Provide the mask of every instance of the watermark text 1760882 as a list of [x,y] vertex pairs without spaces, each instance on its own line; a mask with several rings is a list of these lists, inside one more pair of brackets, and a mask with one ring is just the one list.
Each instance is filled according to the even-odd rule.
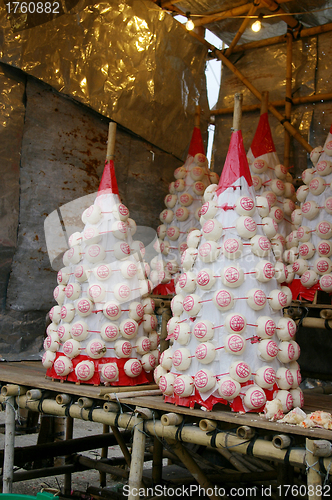
[[24,14],[28,13],[32,14],[34,13],[45,14],[43,13],[50,14],[60,14],[60,4],[58,1],[50,2],[22,2],[12,1],[14,2],[9,2],[5,4],[7,9],[7,13],[12,14]]

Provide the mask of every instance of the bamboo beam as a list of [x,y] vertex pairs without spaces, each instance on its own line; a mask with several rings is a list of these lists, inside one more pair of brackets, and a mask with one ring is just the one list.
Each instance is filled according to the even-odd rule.
[[[285,107],[285,119],[290,122],[291,118],[292,100],[292,49],[293,37],[289,32],[287,35],[286,56],[286,84]],[[290,164],[290,156],[291,136],[289,131],[285,130],[284,135],[284,158],[283,163],[286,168],[288,168]]]
[[202,488],[208,493],[205,493],[209,496],[210,500],[219,500],[222,498],[228,498],[225,496],[220,496],[214,493],[214,486],[206,476],[187,450],[179,441],[171,440],[166,440],[178,457]]
[[[272,37],[267,39],[259,40],[236,46],[233,51],[233,53],[243,52],[243,51],[269,46],[286,42],[286,38],[285,34],[280,36]],[[332,23],[328,23],[323,25],[315,27],[302,29],[301,32],[297,33],[297,39],[302,38],[313,36],[327,32],[332,31]]]
[[131,462],[128,483],[130,489],[128,496],[128,500],[136,500],[137,494],[135,496],[134,492],[139,490],[141,488],[142,482],[143,467],[144,463],[142,459],[145,449],[145,443],[144,420],[140,417],[137,416],[133,419],[135,423],[134,428]]
[[[106,487],[107,482],[106,473],[106,472],[107,471],[98,469],[99,470],[99,474],[100,486],[102,487]],[[101,459],[107,459],[108,453],[108,448],[109,447],[105,446],[101,449]],[[109,429],[110,429],[109,425],[105,424],[103,424],[103,434],[105,434],[109,433]]]
[[253,16],[257,10],[259,5],[256,5],[253,3],[250,8],[248,15],[243,21],[238,31],[234,37],[231,43],[225,52],[225,56],[228,57],[230,56],[241,37],[246,29],[250,21],[252,20],[250,16]]
[[[304,318],[301,324],[304,327],[311,328],[328,329],[332,329],[332,320],[329,321],[322,318],[306,317],[308,318]],[[327,322],[328,328],[326,327],[326,323],[324,322]]]
[[317,459],[314,455],[313,439],[306,438],[306,462],[308,469],[307,475],[307,479],[308,491],[311,491],[310,498],[312,500],[320,500],[322,497],[322,478],[320,474],[320,470],[319,463]]
[[260,0],[261,4],[261,6],[265,6],[272,12],[276,14],[285,13],[282,15],[278,16],[279,18],[280,19],[284,21],[292,30],[298,30],[301,28],[302,24],[293,17],[293,16],[286,13],[282,6],[278,5],[280,4],[273,0]]
[[249,3],[238,7],[217,13],[205,16],[194,20],[195,27],[204,25],[208,24],[225,19],[245,14],[251,9],[252,3]]
[[[199,26],[208,24],[225,19],[234,17],[244,15],[249,11],[253,4],[252,2],[251,2],[244,5],[237,7],[228,10],[211,13],[205,13],[205,15],[199,18],[194,20],[195,26]],[[292,0],[278,0],[278,4],[287,3]],[[163,8],[165,4],[162,4]],[[169,1],[165,3],[170,3]],[[171,2],[174,3],[176,2]]]
[[[318,102],[323,101],[332,100],[332,93],[323,93],[321,94],[317,94],[310,96],[306,96],[292,99],[292,104],[295,105]],[[217,116],[222,115],[233,114],[233,107],[226,108],[222,108],[210,111],[210,116]],[[242,105],[242,112],[250,112],[255,111],[261,109],[261,104],[256,104],[252,105]],[[275,107],[285,107],[285,100],[278,100],[269,102]]]
[[[192,32],[189,32],[192,36],[208,47],[209,49],[213,51],[217,58],[221,60],[240,80],[255,96],[258,100],[262,101],[262,95],[253,84],[251,84],[247,78],[226,58],[222,52],[207,41],[196,34]],[[270,102],[269,104],[269,109],[272,114],[278,119],[283,126],[302,146],[307,152],[311,152],[313,148],[301,135],[291,124],[284,120],[284,118]]]
[[14,458],[15,425],[15,407],[14,409],[15,400],[14,396],[7,397],[5,402],[6,406],[5,429],[4,461],[3,468],[3,482],[2,493],[12,493],[13,472]]
[[[310,145],[290,123],[284,120],[284,116],[279,113],[275,107],[269,104],[268,108],[270,111],[279,121],[284,127],[302,146],[306,151],[310,153],[314,149]],[[220,51],[216,49],[216,54],[227,67],[233,72],[252,93],[261,101],[262,97],[261,93],[249,81]]]

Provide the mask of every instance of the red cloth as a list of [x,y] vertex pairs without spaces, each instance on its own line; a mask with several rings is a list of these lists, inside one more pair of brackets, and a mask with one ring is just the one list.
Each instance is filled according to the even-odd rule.
[[[143,370],[139,376],[133,378],[126,375],[123,369],[125,362],[129,359],[125,358],[120,359],[112,357],[103,358],[95,360],[85,355],[80,355],[72,359],[73,366],[73,370],[69,375],[64,377],[57,375],[53,367],[47,369],[46,376],[51,378],[63,380],[69,382],[77,382],[78,380],[75,373],[75,368],[78,363],[84,360],[94,361],[93,362],[95,366],[95,371],[93,377],[87,381],[80,381],[81,384],[100,385],[103,383],[100,379],[100,369],[102,364],[109,363],[116,363],[119,370],[119,380],[115,382],[110,382],[109,386],[134,386],[149,383],[153,381],[153,372],[148,373]],[[65,356],[62,353],[56,353],[56,360],[58,357]]]
[[260,117],[258,125],[251,146],[251,150],[255,158],[271,152],[276,152],[275,146],[273,140],[270,127],[268,120],[268,113],[263,113]]
[[109,161],[105,161],[105,165],[102,177],[98,191],[98,194],[104,194],[108,193],[119,194],[117,182],[115,172],[114,164],[113,160],[107,160]]
[[205,155],[205,151],[202,138],[201,132],[199,128],[198,127],[194,127],[192,136],[189,148],[188,155],[194,156],[199,153]]
[[160,284],[155,287],[152,293],[152,294],[159,295],[173,295],[176,293],[175,290],[175,286],[174,279],[171,280],[171,281],[165,284]]
[[[194,408],[195,404],[199,404],[201,406],[205,408],[210,412],[216,404],[221,403],[219,404],[229,405],[234,412],[246,412],[242,402],[242,396],[237,396],[233,401],[229,402],[219,397],[219,398],[212,395],[204,401],[201,397],[199,393],[195,387],[195,393],[191,396],[184,398],[182,398],[174,394],[173,396],[164,396],[164,401],[170,403],[191,408]],[[263,389],[265,393],[268,402],[273,399],[274,393],[279,390],[276,384],[275,384],[272,389]],[[262,412],[265,406],[265,403],[263,406],[257,409],[253,410],[249,410],[249,412],[256,413]],[[253,380],[248,382],[240,385],[243,387],[254,384]]]
[[321,290],[321,288],[319,282],[315,285],[310,288],[307,288],[303,286],[300,279],[295,279],[288,285],[292,293],[292,296],[293,300],[299,299],[301,300],[302,299],[307,300],[312,302],[314,298],[316,290]]
[[228,152],[226,159],[219,182],[217,190],[217,196],[231,186],[242,176],[247,180],[249,186],[253,185],[251,174],[250,172],[246,154],[243,143],[242,133],[240,130],[232,133],[231,139]]

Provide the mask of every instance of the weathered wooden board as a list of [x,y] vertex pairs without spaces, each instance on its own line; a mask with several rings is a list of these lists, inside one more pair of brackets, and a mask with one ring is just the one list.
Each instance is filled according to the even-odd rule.
[[53,392],[70,394],[82,397],[86,397],[100,399],[104,399],[105,394],[114,393],[118,393],[130,391],[139,391],[154,390],[158,388],[155,384],[124,387],[114,387],[96,386],[84,384],[77,384],[69,382],[62,383],[58,380],[54,381],[45,377],[45,369],[40,362],[5,362],[0,364],[0,381],[4,386],[4,383],[15,384],[31,388],[45,389]]

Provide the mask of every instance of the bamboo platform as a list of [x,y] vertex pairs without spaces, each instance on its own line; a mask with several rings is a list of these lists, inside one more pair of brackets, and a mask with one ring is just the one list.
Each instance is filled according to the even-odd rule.
[[[57,393],[62,393],[106,401],[113,399],[110,395],[115,394],[118,401],[134,407],[138,406],[167,413],[172,412],[200,419],[208,418],[220,422],[225,422],[240,426],[244,425],[267,431],[299,435],[315,439],[325,439],[332,440],[332,431],[318,428],[305,429],[297,426],[268,421],[261,415],[254,413],[243,414],[231,412],[229,408],[219,404],[211,413],[200,409],[192,409],[174,405],[164,402],[162,395],[156,394],[158,388],[155,384],[138,386],[120,387],[91,386],[84,384],[79,385],[69,382],[62,383],[45,378],[45,370],[40,362],[23,362],[5,362],[0,364],[0,383],[13,384],[30,388],[34,388],[51,391]],[[332,413],[332,395],[312,393],[308,390],[305,394],[305,405],[304,410],[308,413],[317,410],[322,410]],[[137,392],[137,396],[132,394]]]
[[[226,407],[219,405],[211,412],[172,405],[164,402],[155,385],[124,387],[109,387],[81,385],[67,382],[62,383],[45,378],[45,371],[40,362],[2,362],[0,366],[1,397],[6,413],[5,445],[3,467],[3,487],[10,489],[13,481],[22,481],[34,477],[62,474],[67,478],[67,491],[70,491],[71,474],[77,470],[75,463],[59,467],[13,473],[14,455],[15,403],[19,408],[55,417],[67,417],[66,441],[53,445],[58,449],[47,452],[55,454],[69,445],[78,450],[86,449],[93,444],[71,439],[73,420],[89,420],[103,425],[103,434],[97,438],[103,442],[106,438],[117,441],[123,453],[123,460],[130,467],[128,471],[116,468],[111,460],[105,463],[77,455],[79,467],[94,468],[103,473],[115,474],[128,480],[128,484],[133,491],[142,484],[144,458],[146,453],[146,435],[154,439],[152,477],[155,485],[162,481],[162,457],[168,447],[186,467],[201,486],[212,485],[210,479],[220,478],[220,468],[212,475],[204,472],[200,465],[200,457],[192,456],[185,447],[184,443],[213,447],[235,466],[236,471],[223,469],[224,479],[230,481],[233,477],[243,480],[251,475],[253,469],[243,476],[243,464],[255,460],[261,478],[269,479],[276,477],[279,485],[286,484],[282,471],[290,473],[295,466],[303,470],[310,466],[307,482],[308,486],[314,484],[321,485],[323,476],[332,475],[330,469],[332,450],[332,431],[319,428],[306,429],[296,426],[267,421],[263,416],[253,413],[241,414],[232,412]],[[324,410],[332,413],[332,396],[328,394],[305,393],[305,411]],[[311,449],[317,443],[328,447],[328,452],[318,460]],[[132,431],[132,452],[130,453],[125,442],[126,431]],[[59,395],[70,399],[68,406],[58,401]],[[37,388],[40,395],[33,399],[27,394]],[[107,457],[107,443],[105,445],[103,457]],[[128,500],[136,499],[133,494],[129,494]],[[270,466],[277,462],[279,469]],[[37,450],[40,455],[45,448]],[[112,401],[116,392],[116,402]],[[16,453],[16,462],[20,455]],[[118,432],[121,427],[125,432]],[[216,497],[209,495],[212,500]]]

